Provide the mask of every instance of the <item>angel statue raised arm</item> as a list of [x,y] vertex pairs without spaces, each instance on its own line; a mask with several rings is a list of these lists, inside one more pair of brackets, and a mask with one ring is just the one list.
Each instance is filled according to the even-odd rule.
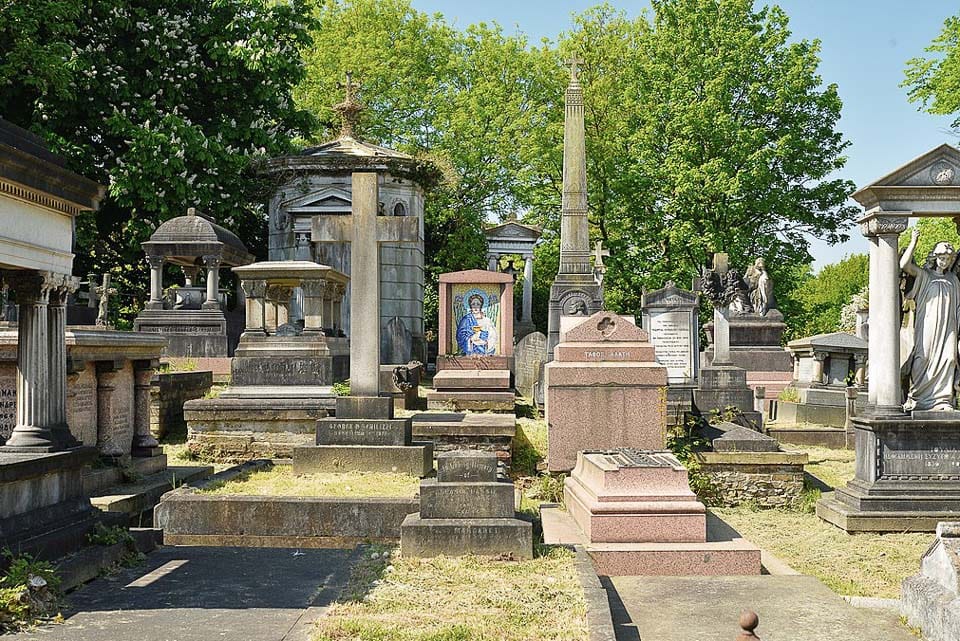
[[953,269],[956,256],[955,248],[949,242],[938,242],[922,267],[914,263],[913,256],[920,233],[914,226],[910,241],[900,261],[900,268],[915,279],[907,297],[915,302],[913,344],[902,366],[902,375],[910,379],[904,410],[953,410],[955,406],[956,388],[958,381],[958,324],[960,320],[960,281]]

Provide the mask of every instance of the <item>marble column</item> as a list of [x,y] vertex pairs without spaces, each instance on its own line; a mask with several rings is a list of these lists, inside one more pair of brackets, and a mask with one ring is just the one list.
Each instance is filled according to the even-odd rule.
[[[878,239],[874,236],[868,236],[867,238],[869,245],[869,269],[868,292],[869,301],[875,301],[880,295],[877,289],[877,279],[873,275],[878,273],[877,258],[878,254],[877,245]],[[872,406],[876,405],[877,398],[876,387],[871,385],[868,390],[868,404]],[[868,369],[868,379],[872,381],[876,377],[874,359],[868,359],[867,365]],[[868,352],[873,352],[873,339],[868,332]],[[870,321],[872,325],[872,317]]]
[[259,334],[265,333],[265,300],[264,300],[266,284],[266,280],[241,280],[240,282],[245,298],[245,333],[249,332]]
[[326,281],[322,280],[308,280],[302,282],[300,289],[302,293],[302,306],[304,325],[303,329],[304,333],[322,333],[324,322],[323,306]]
[[47,315],[50,284],[46,272],[22,271],[10,271],[5,273],[5,279],[16,294],[18,305],[18,329],[16,393],[17,424],[3,448],[8,451],[54,451],[59,449],[53,434],[49,428],[49,348]]
[[147,309],[163,309],[163,283],[162,272],[164,261],[163,256],[149,255],[146,258],[150,266],[150,298],[146,306]]
[[50,290],[47,314],[47,333],[49,360],[49,411],[48,424],[55,439],[64,448],[75,447],[81,444],[71,433],[68,425],[66,408],[67,388],[67,354],[65,330],[66,326],[66,303],[68,295],[79,287],[76,279],[70,276],[61,275],[56,277]]
[[900,374],[900,328],[901,324],[899,282],[900,273],[898,244],[899,234],[906,230],[908,220],[906,216],[875,215],[861,223],[861,231],[872,240],[871,245],[869,362],[870,372],[870,396],[875,394],[874,415],[901,415],[903,403]]
[[133,362],[134,372],[134,432],[132,448],[132,455],[140,457],[159,456],[162,452],[158,442],[150,432],[150,407],[151,383],[154,373],[154,369],[159,363],[148,360]]
[[522,321],[526,323],[532,322],[532,312],[533,280],[534,275],[533,266],[533,256],[529,256],[525,258],[524,271],[524,279],[522,293]]
[[220,309],[218,294],[219,294],[219,272],[221,260],[220,256],[216,255],[205,255],[203,258],[203,263],[207,271],[206,284],[206,299],[202,305],[202,309]]
[[857,386],[862,388],[865,383],[865,365],[867,361],[866,355],[862,354],[854,354],[855,372],[855,382]]

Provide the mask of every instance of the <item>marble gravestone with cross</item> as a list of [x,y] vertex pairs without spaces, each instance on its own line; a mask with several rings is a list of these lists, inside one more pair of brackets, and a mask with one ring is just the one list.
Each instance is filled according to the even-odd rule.
[[380,243],[417,243],[419,224],[418,218],[378,216],[378,195],[379,177],[376,172],[353,172],[352,177],[352,215],[315,216],[313,220],[313,239],[319,242],[349,242],[351,247],[352,296],[350,302],[352,322],[350,348],[350,396],[336,398],[336,417],[318,419],[316,446],[294,448],[293,463],[296,472],[379,471],[405,473],[423,477],[432,469],[432,447],[428,444],[411,444],[412,420],[394,418],[392,398],[379,395],[380,347]]
[[754,429],[761,429],[763,422],[762,415],[754,409],[754,394],[746,381],[746,370],[733,365],[730,354],[730,339],[729,320],[731,304],[738,291],[739,273],[729,268],[727,253],[716,253],[711,268],[706,268],[698,280],[696,288],[711,301],[714,311],[714,354],[711,366],[700,368],[698,388],[694,390],[694,405],[701,414],[708,416],[714,412],[724,412],[733,406]]

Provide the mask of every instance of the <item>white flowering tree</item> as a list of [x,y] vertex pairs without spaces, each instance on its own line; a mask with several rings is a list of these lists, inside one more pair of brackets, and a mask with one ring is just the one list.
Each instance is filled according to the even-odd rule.
[[[70,157],[76,170],[109,186],[109,196],[99,213],[78,219],[77,273],[112,271],[120,288],[132,297],[124,302],[136,304],[145,281],[140,245],[160,222],[183,213],[193,205],[237,233],[253,251],[263,249],[265,188],[252,169],[259,158],[288,151],[291,139],[309,132],[313,118],[293,105],[291,89],[305,74],[298,50],[309,41],[307,11],[300,0],[280,3],[267,0],[172,0],[161,3],[139,0],[89,0],[73,3],[76,12],[62,12],[68,25],[60,29],[58,40],[70,46],[68,54],[61,46],[54,51],[65,59],[68,78],[59,91],[33,90],[28,122],[18,122],[46,135],[56,149]],[[24,6],[49,4],[42,0],[25,0]]]

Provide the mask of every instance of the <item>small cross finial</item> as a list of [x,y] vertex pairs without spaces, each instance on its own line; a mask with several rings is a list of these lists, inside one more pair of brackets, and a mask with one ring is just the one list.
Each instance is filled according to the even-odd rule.
[[353,138],[356,124],[359,118],[359,113],[363,110],[363,106],[355,100],[355,90],[360,86],[352,81],[352,72],[346,71],[346,82],[342,83],[338,83],[338,87],[345,90],[345,100],[332,108],[341,116],[341,131],[340,138]]
[[193,207],[189,207],[187,210],[187,216],[196,216],[196,209]]
[[598,240],[595,244],[594,255],[594,278],[598,285],[602,285],[603,280],[607,269],[602,258],[610,256],[610,252],[602,247],[602,241]]
[[570,67],[571,77],[571,83],[574,84],[579,82],[578,73],[579,75],[579,66],[583,63],[583,59],[579,58],[575,52],[567,62]]

